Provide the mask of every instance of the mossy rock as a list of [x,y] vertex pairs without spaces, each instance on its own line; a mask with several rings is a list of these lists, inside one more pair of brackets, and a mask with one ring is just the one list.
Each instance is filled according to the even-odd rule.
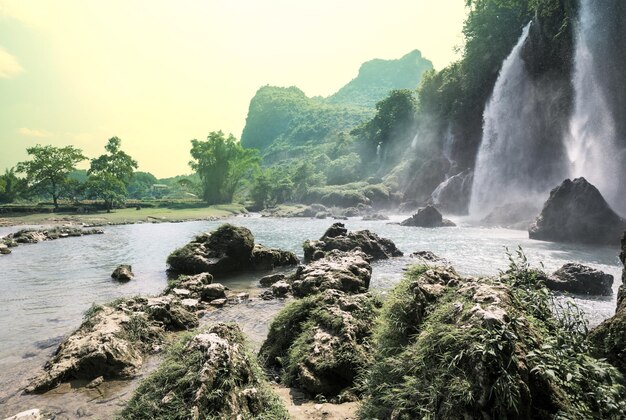
[[345,400],[346,396],[360,393],[361,386],[358,382],[358,375],[361,370],[370,364],[372,353],[369,340],[372,329],[373,321],[377,315],[380,302],[377,298],[369,294],[349,295],[336,290],[327,290],[322,293],[292,302],[279,313],[271,324],[269,334],[260,351],[260,358],[265,361],[266,367],[275,368],[281,371],[283,380],[286,385],[300,388],[312,396],[323,395],[327,398],[334,398],[341,394]]
[[242,331],[234,324],[215,324],[205,331],[195,335],[189,334],[173,345],[161,366],[140,384],[121,414],[122,419],[228,419],[232,418],[255,419],[289,419],[288,414],[280,401],[270,388],[255,358],[248,352]]

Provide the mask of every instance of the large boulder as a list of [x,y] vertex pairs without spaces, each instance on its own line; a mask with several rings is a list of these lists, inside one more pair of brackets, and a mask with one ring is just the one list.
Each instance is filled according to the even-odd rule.
[[312,396],[322,395],[327,398],[333,398],[341,394],[341,400],[350,399],[355,393],[359,393],[358,374],[372,362],[372,347],[370,338],[380,304],[378,300],[368,294],[351,295],[335,290],[327,290],[322,293],[292,302],[279,313],[271,324],[267,339],[260,350],[260,358],[265,361],[267,367],[279,369],[287,386],[300,388]]
[[566,179],[561,185],[552,190],[539,216],[530,228],[529,233],[530,238],[534,239],[559,242],[569,242],[595,244],[618,244],[621,233],[626,229],[626,221],[614,212],[597,189],[583,177],[572,180]]
[[566,292],[577,294],[599,295],[608,296],[612,295],[613,276],[584,265],[573,263],[567,263],[551,275],[546,278],[545,283],[548,288],[555,291]]
[[349,293],[361,293],[367,291],[371,277],[372,270],[366,254],[359,250],[347,252],[336,250],[330,250],[325,257],[317,260],[305,266],[299,266],[296,272],[290,279],[293,294],[297,297],[302,297],[330,289],[340,290]]
[[453,222],[443,218],[440,212],[433,206],[429,205],[421,209],[414,215],[400,223],[403,226],[411,226],[431,228],[450,226],[456,226]]
[[622,238],[622,250],[620,256],[621,260],[624,265],[624,269],[622,275],[622,283],[619,288],[616,312],[614,316],[604,321],[590,333],[590,340],[597,356],[605,358],[619,369],[626,376],[626,231]]
[[624,379],[617,369],[585,352],[585,337],[579,324],[558,321],[552,312],[551,296],[535,278],[536,271],[526,269],[521,260],[506,275],[496,278],[461,278],[450,268],[421,266],[413,267],[385,300],[372,341],[374,345],[374,363],[366,369],[366,394],[358,418],[414,419],[423,417],[425,412],[432,418],[475,419],[622,418],[626,409]]
[[253,236],[249,229],[228,224],[223,224],[215,231],[196,236],[192,241],[183,247],[176,250],[168,256],[167,263],[172,271],[185,274],[196,274],[207,272],[215,276],[221,276],[241,271],[256,269],[270,270],[276,266],[289,265],[294,265],[298,263],[297,257],[291,252],[267,248],[260,245],[255,245]]
[[365,230],[349,232],[343,223],[333,223],[319,240],[308,240],[303,244],[305,261],[309,261],[316,260],[325,256],[327,252],[332,250],[349,251],[359,249],[364,252],[367,256],[373,260],[380,259],[386,259],[403,255],[391,240],[385,238],[381,238],[375,233]]
[[434,206],[448,213],[464,215],[468,213],[469,204],[473,179],[473,171],[466,170],[448,178],[444,181],[432,192],[430,200]]
[[132,419],[148,418],[161,419],[239,419],[287,419],[288,415],[284,407],[270,387],[255,359],[247,350],[244,335],[236,324],[215,324],[204,331],[175,345],[159,369],[141,383],[121,413],[121,418]]
[[120,265],[115,269],[111,275],[112,278],[121,281],[129,281],[133,279],[134,278],[134,274],[132,271],[132,266],[127,264],[123,264],[121,265]]

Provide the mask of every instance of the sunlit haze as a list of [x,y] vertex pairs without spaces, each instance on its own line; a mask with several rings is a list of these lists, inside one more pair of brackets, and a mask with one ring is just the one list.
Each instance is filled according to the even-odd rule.
[[340,1],[168,1],[0,0],[0,170],[26,158],[25,148],[36,144],[75,145],[91,157],[101,154],[108,137],[119,136],[122,140],[122,148],[139,161],[139,169],[164,177],[188,172],[190,138],[205,138],[210,131],[221,130],[240,136],[250,99],[262,85],[297,86],[310,96],[332,94],[355,76],[361,63],[374,58],[398,58],[416,48],[439,69],[456,59],[455,47],[461,44],[462,23],[465,16],[464,0]]

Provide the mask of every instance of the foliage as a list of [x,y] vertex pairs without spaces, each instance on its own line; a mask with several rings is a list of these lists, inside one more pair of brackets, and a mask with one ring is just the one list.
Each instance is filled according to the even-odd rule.
[[61,148],[48,145],[45,146],[37,145],[33,147],[27,148],[27,152],[33,159],[17,163],[16,172],[25,173],[28,184],[32,189],[43,191],[52,196],[55,209],[58,209],[58,200],[68,179],[68,175],[75,169],[76,164],[86,159],[81,150],[71,146],[61,147]]
[[14,167],[9,169],[6,169],[4,174],[0,176],[0,203],[12,203],[17,199],[25,195],[28,186],[26,179],[21,178],[17,178]]
[[152,186],[158,183],[157,179],[152,173],[138,171],[134,172],[127,187],[128,193],[129,198],[140,199],[148,197],[154,196]]
[[357,181],[361,176],[361,157],[356,153],[351,153],[339,157],[328,164],[325,172],[327,184],[331,185],[344,184]]
[[121,140],[117,137],[111,137],[105,147],[107,153],[91,160],[91,165],[88,171],[88,178],[85,184],[85,188],[89,196],[96,198],[100,198],[104,200],[107,212],[111,211],[115,203],[123,201],[128,194],[127,187],[132,178],[134,170],[137,168],[137,162],[125,152],[121,150]]
[[257,150],[251,149],[244,149],[231,133],[227,138],[222,131],[210,133],[206,141],[192,140],[191,155],[193,159],[190,163],[191,168],[197,173],[202,182],[203,198],[208,204],[232,203],[234,193],[244,177],[257,169],[260,158]]

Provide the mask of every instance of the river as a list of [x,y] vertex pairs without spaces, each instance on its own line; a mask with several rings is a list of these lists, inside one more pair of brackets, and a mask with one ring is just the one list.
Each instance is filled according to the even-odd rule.
[[[19,388],[24,386],[27,378],[34,375],[56,347],[60,340],[80,324],[83,312],[93,303],[104,303],[121,296],[158,294],[167,284],[165,259],[172,250],[187,243],[195,234],[213,229],[222,223],[227,222],[248,227],[255,236],[256,242],[293,251],[301,257],[303,240],[319,238],[333,221],[313,219],[283,219],[239,216],[224,220],[176,223],[122,225],[106,227],[105,234],[63,239],[15,248],[12,254],[0,257],[0,405],[0,417],[12,414],[23,404],[2,404],[9,401],[14,402]],[[612,274],[615,278],[613,296],[609,298],[576,298],[593,326],[614,313],[621,272],[617,248],[561,244],[530,240],[527,232],[506,229],[471,227],[458,220],[459,227],[432,229],[405,227],[388,223],[401,221],[403,216],[392,216],[390,221],[365,221],[354,219],[343,221],[350,230],[369,229],[392,240],[408,256],[374,263],[371,288],[384,291],[401,279],[403,268],[413,260],[408,255],[414,251],[429,250],[450,261],[460,274],[477,276],[494,274],[508,265],[504,247],[514,250],[520,244],[532,264],[543,263],[547,271],[553,271],[566,262],[579,262]],[[211,314],[210,320],[240,321],[256,346],[263,338],[269,321],[280,305],[263,302],[237,306]],[[252,273],[221,281],[232,289],[255,289],[262,274]],[[127,283],[119,283],[109,278],[113,268],[122,263],[132,264],[136,279]],[[19,228],[0,228],[1,236]]]

